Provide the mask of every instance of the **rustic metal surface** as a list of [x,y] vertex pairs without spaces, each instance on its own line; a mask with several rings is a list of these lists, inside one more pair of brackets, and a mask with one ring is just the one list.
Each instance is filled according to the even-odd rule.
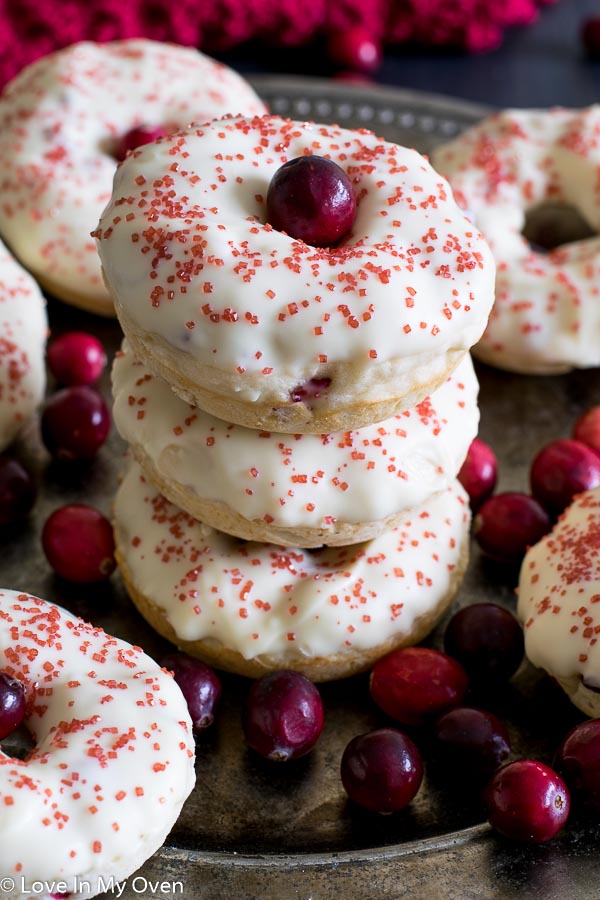
[[[600,831],[593,823],[574,820],[559,838],[543,847],[514,846],[490,834],[475,794],[445,769],[421,735],[417,737],[428,761],[426,779],[415,801],[403,813],[382,818],[362,812],[347,803],[339,778],[339,762],[345,745],[353,736],[387,722],[369,700],[366,676],[322,687],[327,723],[320,743],[310,757],[284,767],[269,766],[245,750],[239,715],[248,682],[225,676],[223,706],[214,729],[198,740],[197,786],[164,848],[129,881],[122,895],[128,900],[138,897],[283,900],[294,897],[317,900],[413,897],[442,898],[508,898],[534,895],[541,900],[597,897],[595,850]],[[90,503],[109,513],[125,448],[114,432],[92,465],[62,468],[48,460],[34,425],[14,449],[36,469],[41,493],[30,523],[0,536],[0,566],[3,586],[38,593],[158,656],[168,648],[131,607],[117,574],[105,585],[81,588],[54,578],[39,548],[42,524],[54,507],[76,501]],[[578,412],[600,400],[600,375],[596,370],[546,378],[518,377],[480,366],[481,436],[497,450],[501,467],[500,489],[526,489],[530,458],[546,441],[568,435]],[[275,113],[370,128],[390,139],[428,150],[477,119],[485,110],[459,102],[388,89],[368,89],[321,82],[256,78],[257,86]],[[559,738],[581,717],[547,678],[525,665],[503,693],[479,700],[507,719],[516,753],[550,761]],[[485,563],[476,550],[457,604],[488,598],[514,607],[515,573]],[[120,340],[118,325],[49,301],[53,333],[80,327],[98,334],[112,355]],[[439,647],[443,623],[430,640]],[[102,389],[110,393],[107,376]]]

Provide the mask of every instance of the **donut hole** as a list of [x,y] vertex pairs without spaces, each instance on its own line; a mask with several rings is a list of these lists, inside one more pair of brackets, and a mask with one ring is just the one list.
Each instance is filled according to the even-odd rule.
[[577,208],[567,203],[555,202],[545,202],[526,211],[524,226],[521,233],[535,252],[546,253],[562,245],[588,239],[597,236],[596,232],[585,219]]
[[21,724],[1,741],[1,751],[8,757],[21,760],[25,760],[35,748],[36,744],[31,734],[25,725]]

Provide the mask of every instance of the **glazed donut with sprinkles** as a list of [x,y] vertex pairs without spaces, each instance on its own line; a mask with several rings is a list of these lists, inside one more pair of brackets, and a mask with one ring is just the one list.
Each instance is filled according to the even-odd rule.
[[531,662],[551,675],[566,692],[573,703],[590,717],[598,717],[600,713],[600,573],[598,565],[600,546],[600,487],[579,495],[561,516],[553,530],[529,550],[522,563],[518,592],[518,613],[524,627],[526,653]]
[[0,233],[23,264],[35,275],[42,287],[61,299],[100,314],[113,315],[113,306],[103,283],[94,240],[89,236],[110,196],[116,162],[129,148],[194,122],[233,113],[262,113],[266,107],[240,75],[193,49],[140,39],[100,44],[81,42],[42,58],[23,70],[4,90],[0,98]]
[[111,636],[54,605],[26,594],[5,590],[0,592],[0,651],[2,673],[21,682],[25,690],[26,709],[24,723],[36,744],[23,760],[0,753],[1,813],[0,872],[15,884],[15,892],[1,895],[10,900],[35,894],[48,900],[52,893],[37,894],[35,884],[67,883],[72,897],[93,897],[112,878],[115,884],[129,876],[162,845],[194,784],[194,745],[191,720],[182,694],[173,677],[138,648]]
[[373,662],[393,648],[416,643],[427,635],[454,598],[467,565],[470,516],[467,496],[458,482],[407,512],[400,523],[371,540],[354,545],[310,551],[257,542],[242,542],[199,522],[168,501],[144,477],[138,464],[132,461],[114,501],[114,519],[118,562],[129,594],[141,613],[160,634],[190,653],[217,667],[255,678],[272,669],[293,668],[318,681],[340,678],[368,669]]
[[477,382],[470,357],[465,358],[443,386],[430,398],[384,422],[354,431],[324,435],[286,435],[234,426],[178,399],[163,380],[151,374],[125,344],[113,367],[114,422],[148,477],[170,500],[207,525],[247,539],[301,547],[358,543],[401,521],[406,509],[418,505],[434,493],[445,489],[454,481],[478,427]]
[[[136,355],[188,402],[228,421],[249,427],[289,433],[341,431],[380,421],[416,404],[440,386],[483,332],[493,300],[494,264],[486,243],[455,204],[447,184],[419,153],[384,141],[370,132],[287,120],[271,116],[237,117],[202,125],[135,150],[117,170],[112,198],[95,233],[104,273],[122,325]],[[315,246],[274,227],[268,220],[266,200],[273,177],[285,164],[309,154],[334,162],[351,182],[357,208],[351,230],[330,246]]]
[[[600,365],[600,198],[598,188],[600,104],[587,109],[511,110],[495,115],[433,153],[434,165],[449,179],[457,199],[485,235],[497,262],[496,300],[487,329],[474,351],[480,359],[501,368],[524,373],[547,374]],[[539,224],[531,230],[532,243],[527,238],[531,218]],[[540,229],[546,240],[535,242]]]
[[42,401],[45,385],[45,371],[44,358],[48,327],[45,301],[35,281],[15,260],[4,245],[0,241],[0,451],[8,446],[20,431]]

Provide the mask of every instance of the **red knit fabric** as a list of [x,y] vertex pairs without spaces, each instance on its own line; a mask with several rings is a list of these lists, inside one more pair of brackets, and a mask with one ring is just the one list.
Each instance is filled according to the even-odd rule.
[[530,24],[537,17],[538,7],[554,0],[175,0],[4,0],[0,0],[0,87],[12,78],[24,65],[45,54],[79,40],[105,41],[140,36],[195,46],[210,53],[228,50],[251,39],[282,47],[302,45],[352,26],[360,26],[383,43],[396,44],[411,40],[424,45],[451,45],[472,52],[486,51],[498,46],[506,26]]

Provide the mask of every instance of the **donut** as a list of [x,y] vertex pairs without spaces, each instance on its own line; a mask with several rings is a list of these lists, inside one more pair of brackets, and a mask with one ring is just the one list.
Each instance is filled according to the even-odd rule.
[[45,387],[45,348],[48,329],[45,301],[35,281],[16,261],[0,240],[0,450],[6,449],[41,402]]
[[255,542],[245,542],[205,526],[169,502],[145,478],[138,464],[132,461],[117,492],[113,510],[118,563],[127,589],[138,610],[161,635],[209,664],[255,678],[272,669],[294,668],[317,682],[340,678],[368,669],[376,659],[395,647],[416,643],[427,635],[456,594],[467,564],[470,514],[467,495],[456,480],[450,487],[405,513],[402,523],[371,540],[350,546],[308,550]]
[[[483,331],[493,299],[494,264],[486,244],[455,204],[446,183],[419,153],[387,142],[368,131],[296,122],[274,116],[237,117],[216,121],[138,149],[118,168],[112,198],[95,233],[105,276],[124,331],[136,355],[188,402],[228,421],[248,427],[288,433],[327,433],[363,427],[415,405],[441,385]],[[284,162],[309,153],[331,158],[351,177],[358,207],[353,229],[336,247],[314,247],[274,229],[266,220],[265,199],[271,178]]]
[[[495,366],[520,373],[549,374],[600,365],[600,205],[598,187],[600,105],[581,110],[509,110],[490,117],[432,154],[434,163],[449,180],[459,204],[466,208],[487,239],[497,262],[496,299],[486,331],[473,352],[482,360]],[[529,217],[549,214],[545,227],[558,232],[564,227],[563,239],[567,239],[570,221],[578,218],[581,238],[546,252],[523,236]]]
[[521,566],[518,591],[518,614],[524,626],[526,654],[533,665],[544,670],[556,680],[577,707],[592,718],[600,715],[600,569],[598,562],[600,555],[600,487],[579,495],[561,516],[552,531],[528,551]]
[[314,547],[362,542],[401,521],[406,509],[417,505],[454,481],[478,428],[477,381],[469,355],[432,397],[386,421],[354,431],[325,435],[286,435],[235,426],[190,406],[174,395],[165,381],[151,374],[125,343],[113,366],[113,420],[148,478],[167,498],[204,524],[248,540],[265,541],[287,546]]
[[120,138],[140,125],[182,128],[194,120],[204,120],[230,112],[253,114],[266,109],[247,83],[233,71],[190,48],[138,39],[99,44],[84,41],[42,58],[23,70],[5,89],[0,99],[0,233],[24,265],[34,274],[44,289],[61,299],[102,315],[113,315],[112,302],[104,286],[94,240],[89,236],[110,196],[116,161],[114,154]]
[[[24,593],[0,590],[0,648],[2,671],[24,683],[27,703],[25,723],[36,745],[23,760],[0,753],[1,815],[0,869],[4,875],[2,897],[16,899],[35,894],[46,898],[57,895],[50,886],[61,882],[68,887],[54,890],[77,897],[90,897],[129,876],[162,845],[194,784],[194,739],[186,703],[173,678],[139,648],[111,636],[53,604]],[[6,882],[12,878],[15,890],[4,893]],[[40,894],[39,883],[49,886]]]

